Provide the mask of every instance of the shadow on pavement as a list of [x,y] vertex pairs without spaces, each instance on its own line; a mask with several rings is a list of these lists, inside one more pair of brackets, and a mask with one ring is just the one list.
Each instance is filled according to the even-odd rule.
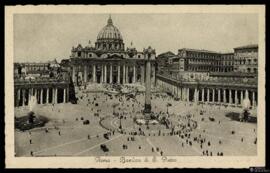
[[[231,120],[238,121],[239,121],[239,117],[240,113],[232,112],[228,113],[225,115],[225,116],[231,119]],[[247,122],[252,123],[257,123],[257,117],[251,116],[249,116]]]

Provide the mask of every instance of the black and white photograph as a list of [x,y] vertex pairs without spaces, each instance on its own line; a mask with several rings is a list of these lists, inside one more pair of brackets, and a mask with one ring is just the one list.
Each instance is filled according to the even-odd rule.
[[52,6],[6,6],[6,44],[5,48],[6,98],[5,130],[6,138],[6,165],[12,167],[119,167],[194,167],[240,167],[261,166],[265,164],[264,155],[265,85],[264,73],[265,59],[264,6],[236,6],[230,5],[218,6],[168,6]]

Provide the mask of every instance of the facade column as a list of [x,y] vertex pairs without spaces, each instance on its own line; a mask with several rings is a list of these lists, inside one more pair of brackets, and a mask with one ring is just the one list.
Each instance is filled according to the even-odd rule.
[[104,81],[103,78],[104,80],[104,67],[102,63],[101,68],[101,83],[105,82]]
[[22,106],[25,106],[25,91],[26,90],[22,89]]
[[197,88],[195,88],[194,95],[194,102],[197,102]]
[[207,90],[207,102],[210,102],[210,91],[208,87]]
[[63,103],[66,103],[66,89],[64,87],[63,92]]
[[126,66],[126,83],[129,83],[129,66]]
[[215,89],[213,89],[212,92],[213,92],[212,95],[212,100],[214,104],[215,101]]
[[255,98],[255,92],[252,92],[252,107],[255,108],[256,108],[256,104],[255,101],[256,103]]
[[69,102],[69,87],[67,87],[66,92],[66,102]]
[[43,88],[41,88],[40,95],[40,104],[43,104]]
[[104,76],[105,79],[104,80],[105,83],[107,83],[107,64],[105,64],[104,71],[105,75]]
[[187,102],[189,102],[189,88],[187,88]]
[[85,84],[87,81],[88,75],[87,77],[88,71],[88,66],[86,64],[84,67],[84,80]]
[[141,81],[142,85],[144,83],[145,71],[144,73],[145,68],[144,70],[144,65],[142,65],[141,68]]
[[223,102],[226,103],[227,103],[226,94],[226,89],[224,89],[223,92]]
[[52,88],[52,102],[50,103],[54,104],[55,102],[55,88]]
[[57,105],[58,101],[58,90],[59,89],[55,88],[55,102]]
[[92,78],[94,83],[96,82],[96,66],[95,64],[91,67],[93,67],[92,70],[93,68],[92,76],[93,74]]
[[243,100],[243,91],[240,91],[240,103],[242,106]]
[[49,88],[47,88],[46,97],[46,102],[48,105],[49,101]]
[[249,100],[249,94],[247,89],[245,92],[245,99],[247,99],[248,98]]
[[117,83],[120,84],[120,71],[121,67],[120,69],[120,64],[118,64],[117,73]]
[[221,93],[219,88],[218,90],[218,103],[220,103],[221,99]]
[[235,91],[235,105],[238,105],[238,99],[237,94],[238,94],[236,89]]
[[133,81],[131,82],[136,83],[136,65],[134,65],[133,68]]
[[28,105],[31,97],[31,89],[29,87],[28,92]]
[[75,65],[73,65],[72,70],[72,80],[74,84],[76,81],[76,72]]
[[229,104],[233,103],[232,102],[232,99],[231,88],[229,91]]
[[110,64],[110,81],[108,82],[112,83],[112,75],[113,73],[112,68],[112,64]]
[[123,69],[123,74],[122,79],[123,83],[122,81],[123,84],[126,83],[125,80],[125,68],[126,70],[125,65],[124,63],[122,67]]
[[[17,92],[17,100],[16,98],[17,102],[16,100],[16,106],[19,106],[20,102],[20,97],[21,89],[18,89]],[[29,100],[29,99],[28,98],[28,100]]]
[[155,75],[155,67],[152,63],[153,69],[152,67],[153,71],[152,70],[153,74],[153,81],[154,87],[156,82],[154,81],[156,80]]
[[202,101],[204,104],[204,94],[205,96],[204,91],[204,87],[202,90]]

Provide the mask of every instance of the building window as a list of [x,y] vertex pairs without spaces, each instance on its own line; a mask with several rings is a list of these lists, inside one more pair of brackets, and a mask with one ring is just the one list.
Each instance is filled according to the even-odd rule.
[[81,57],[81,52],[78,52],[78,57]]
[[247,68],[247,72],[250,73],[251,69],[249,68]]

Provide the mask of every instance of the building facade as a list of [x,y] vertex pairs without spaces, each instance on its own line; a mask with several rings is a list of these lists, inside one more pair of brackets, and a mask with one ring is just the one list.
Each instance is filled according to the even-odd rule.
[[72,79],[75,85],[80,85],[90,83],[116,83],[120,84],[133,83],[139,83],[144,84],[145,80],[145,65],[146,59],[150,58],[151,62],[151,80],[153,85],[155,82],[155,64],[156,58],[155,50],[149,47],[141,52],[137,51],[131,42],[131,46],[125,49],[125,45],[121,34],[117,27],[114,26],[111,17],[107,20],[107,24],[98,34],[96,42],[94,47],[90,45],[83,47],[80,43],[77,47],[73,47],[71,51],[70,61],[72,72]]
[[249,45],[245,46],[234,48],[234,62],[235,60],[234,67],[234,71],[236,72],[253,73],[257,73],[258,69],[258,45]]

